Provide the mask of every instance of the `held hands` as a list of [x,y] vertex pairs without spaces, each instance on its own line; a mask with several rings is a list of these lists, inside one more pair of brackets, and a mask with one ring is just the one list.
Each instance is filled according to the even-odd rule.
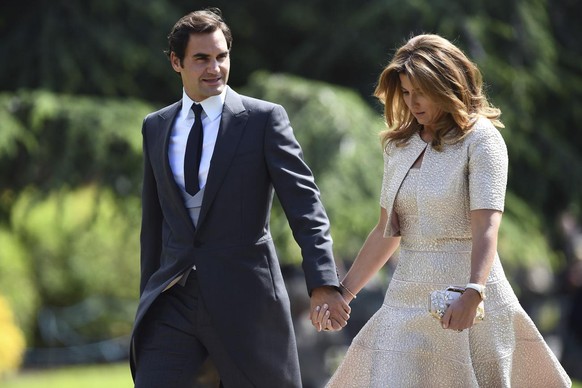
[[459,332],[472,327],[474,323],[477,307],[481,301],[481,297],[479,293],[472,289],[467,289],[459,299],[458,299],[449,306],[441,320],[442,329],[448,329],[455,330]]
[[338,331],[345,327],[350,316],[351,309],[339,291],[333,287],[327,286],[322,286],[312,290],[311,299],[311,313],[310,320],[318,332],[322,330],[327,331]]

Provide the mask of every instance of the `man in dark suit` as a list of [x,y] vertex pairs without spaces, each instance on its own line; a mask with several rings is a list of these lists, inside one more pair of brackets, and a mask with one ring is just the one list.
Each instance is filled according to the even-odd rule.
[[131,365],[136,387],[193,387],[201,364],[209,357],[216,366],[223,387],[301,387],[301,378],[288,298],[269,228],[269,219],[273,193],[277,193],[303,257],[302,263],[312,307],[328,304],[331,313],[324,327],[318,326],[321,317],[313,318],[317,330],[339,330],[346,324],[350,310],[340,294],[327,217],[311,172],[303,160],[301,149],[294,136],[285,110],[279,105],[240,95],[227,86],[230,64],[231,33],[216,8],[191,13],[178,21],[168,37],[170,63],[183,81],[183,95],[180,101],[147,116],[143,124],[144,175],[142,199],[141,262],[140,300],[132,338]]

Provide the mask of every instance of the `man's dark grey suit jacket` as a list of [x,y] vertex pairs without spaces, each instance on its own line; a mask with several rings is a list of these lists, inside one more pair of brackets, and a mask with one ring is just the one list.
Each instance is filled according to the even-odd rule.
[[[212,158],[197,229],[192,223],[169,164],[168,145],[173,122],[181,106],[179,102],[148,115],[143,124],[144,175],[142,200],[141,261],[140,299],[134,327],[134,333],[152,302],[176,276],[195,265],[201,293],[217,330],[224,340],[231,355],[243,372],[263,375],[266,386],[286,387],[300,385],[299,367],[288,298],[275,249],[269,230],[269,218],[274,190],[278,196],[303,257],[302,263],[308,290],[324,285],[339,286],[333,259],[329,223],[311,172],[303,160],[301,148],[296,140],[285,110],[279,105],[240,95],[228,88],[217,140]],[[132,370],[135,361],[132,354]]]

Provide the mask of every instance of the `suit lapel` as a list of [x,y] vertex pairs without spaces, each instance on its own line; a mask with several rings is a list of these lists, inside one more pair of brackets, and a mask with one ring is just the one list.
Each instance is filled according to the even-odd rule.
[[198,226],[202,225],[205,217],[223,181],[225,175],[230,165],[235,154],[246,125],[248,118],[248,114],[243,105],[241,96],[228,87],[226,95],[217,139],[211,161],[200,214],[198,222]]
[[171,105],[167,110],[161,111],[159,115],[160,125],[160,134],[163,138],[162,155],[161,154],[165,182],[165,186],[168,187],[170,194],[171,202],[178,214],[180,214],[185,224],[192,228],[192,233],[194,233],[194,227],[187,210],[184,204],[184,200],[176,183],[170,163],[169,158],[169,145],[172,129],[172,125],[181,106],[181,101]]

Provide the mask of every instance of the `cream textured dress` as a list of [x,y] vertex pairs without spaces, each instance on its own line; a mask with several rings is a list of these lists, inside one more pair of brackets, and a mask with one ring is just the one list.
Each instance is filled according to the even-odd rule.
[[[443,153],[435,151],[417,135],[404,147],[389,146],[386,152],[381,204],[391,216],[384,236],[402,235],[398,264],[390,283],[382,306],[354,339],[344,359],[327,386],[341,388],[402,387],[481,387],[554,388],[572,386],[569,378],[529,317],[524,311],[507,280],[497,254],[486,285],[485,320],[464,332],[442,329],[439,322],[427,313],[428,296],[431,291],[451,285],[464,285],[469,282],[471,245],[470,210],[479,209],[503,210],[507,172],[507,154],[505,144],[498,130],[487,119],[480,119],[462,142],[445,146]],[[425,151],[420,169],[410,169],[414,162]]]

